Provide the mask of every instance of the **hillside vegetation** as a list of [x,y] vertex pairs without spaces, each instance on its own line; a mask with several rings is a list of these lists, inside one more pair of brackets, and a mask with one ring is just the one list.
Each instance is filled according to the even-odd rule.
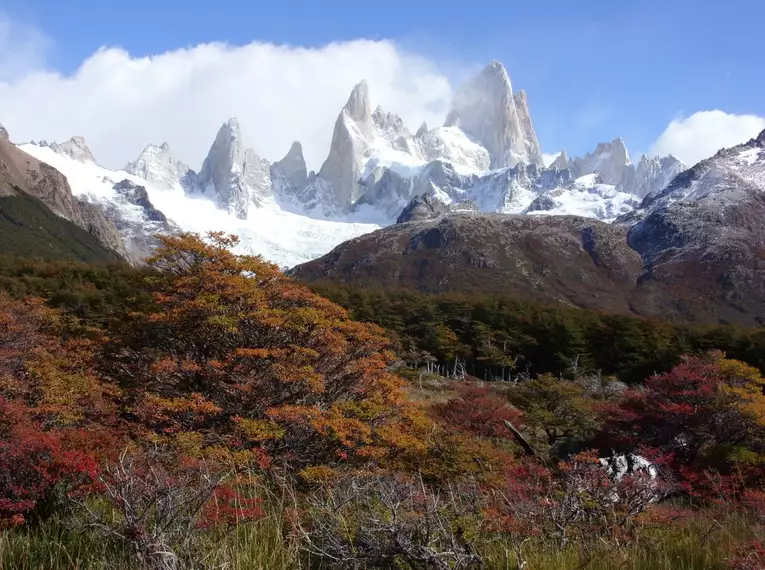
[[[351,308],[351,312],[291,279],[259,258],[231,254],[236,237],[213,233],[205,240],[193,235],[167,237],[144,271],[113,265],[0,259],[0,510],[0,569],[189,569],[260,568],[449,570],[527,568],[754,569],[765,563],[765,379],[756,366],[758,332],[723,328],[697,333],[651,321],[539,307],[502,300],[452,300],[393,292],[375,294],[325,287],[325,291]],[[598,457],[635,451],[653,463],[655,477],[645,469],[618,476],[604,468]]]
[[116,261],[120,258],[115,252],[104,247],[97,237],[64,218],[56,215],[40,200],[19,191],[19,195],[0,197],[0,250],[5,254],[36,258],[98,262]]

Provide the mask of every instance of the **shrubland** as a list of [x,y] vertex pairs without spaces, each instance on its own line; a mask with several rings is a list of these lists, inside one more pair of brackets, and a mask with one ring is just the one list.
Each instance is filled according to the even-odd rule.
[[[0,568],[98,569],[331,568],[341,569],[604,568],[722,568],[743,570],[765,567],[765,380],[761,373],[761,331],[681,328],[656,322],[486,300],[454,300],[390,294],[344,298],[348,310],[292,280],[260,258],[231,254],[235,236],[167,236],[146,269],[3,259],[0,270],[0,486]],[[653,468],[616,474],[602,458],[634,457],[648,459]]]

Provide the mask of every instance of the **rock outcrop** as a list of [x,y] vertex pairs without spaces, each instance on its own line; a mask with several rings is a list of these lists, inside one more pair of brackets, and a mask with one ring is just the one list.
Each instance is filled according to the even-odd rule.
[[400,214],[396,222],[398,224],[415,221],[420,221],[434,219],[441,217],[449,212],[448,206],[439,201],[434,199],[426,194],[413,198]]
[[560,155],[550,164],[548,168],[561,170],[570,168],[569,160],[567,156],[565,151],[562,151]]
[[84,138],[80,136],[73,136],[70,140],[63,143],[58,143],[54,142],[50,143],[43,141],[39,142],[41,146],[47,146],[58,153],[69,157],[79,162],[90,163],[96,164],[95,157],[88,147]]

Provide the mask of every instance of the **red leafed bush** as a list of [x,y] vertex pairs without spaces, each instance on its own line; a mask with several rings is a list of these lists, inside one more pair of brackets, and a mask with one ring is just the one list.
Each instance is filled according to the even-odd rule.
[[497,396],[487,389],[469,386],[459,387],[458,395],[444,404],[436,406],[432,411],[436,419],[449,426],[483,437],[501,437],[505,438],[509,435],[503,422],[508,421],[517,425],[521,417],[521,412],[511,407],[506,400]]
[[264,512],[262,508],[263,499],[258,497],[254,498],[248,498],[231,486],[223,485],[214,490],[211,497],[203,507],[198,528],[207,528],[225,526],[231,527],[258,520],[264,516]]
[[30,419],[28,411],[23,405],[8,401],[0,396],[0,527],[22,524],[27,516],[53,497],[55,489],[59,489],[67,493],[73,493],[97,481],[98,467],[96,461],[89,455],[73,448],[68,444],[65,431],[44,431],[40,424]]
[[668,465],[680,478],[681,486],[693,495],[708,498],[725,497],[742,485],[751,486],[760,483],[764,473],[758,465],[765,454],[765,396],[762,391],[765,381],[757,370],[741,362],[727,359],[719,352],[700,357],[688,357],[669,372],[647,379],[642,389],[628,392],[623,400],[605,410],[606,419],[602,432],[606,444],[630,450],[640,446],[649,447],[669,459]]

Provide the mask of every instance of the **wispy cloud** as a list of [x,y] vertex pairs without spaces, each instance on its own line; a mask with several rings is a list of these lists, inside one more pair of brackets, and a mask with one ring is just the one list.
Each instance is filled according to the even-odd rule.
[[44,66],[46,54],[52,45],[52,41],[41,31],[35,27],[13,18],[0,10],[0,81],[10,81],[23,76],[32,70],[39,69]]

